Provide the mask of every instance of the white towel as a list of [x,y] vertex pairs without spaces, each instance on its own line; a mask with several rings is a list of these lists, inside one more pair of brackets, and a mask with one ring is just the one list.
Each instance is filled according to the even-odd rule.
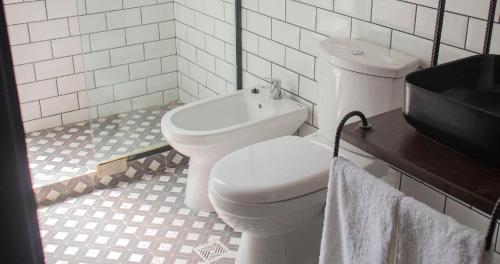
[[480,232],[460,224],[456,220],[437,211],[422,203],[417,201],[410,197],[405,197],[401,200],[399,214],[399,221],[397,239],[397,264],[418,264],[422,263],[431,264],[451,263],[456,264],[469,264],[482,263],[482,258],[484,251],[484,237]]
[[321,245],[320,264],[375,264],[388,262],[391,236],[395,223],[399,201],[403,197],[401,193],[381,180],[376,178],[342,157],[333,159],[331,166],[323,233]]

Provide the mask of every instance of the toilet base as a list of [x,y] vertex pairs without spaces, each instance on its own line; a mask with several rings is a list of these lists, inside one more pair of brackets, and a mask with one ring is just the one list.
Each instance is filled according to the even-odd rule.
[[243,232],[237,255],[236,264],[309,264],[318,263],[319,259],[321,237],[322,233],[323,219],[323,214],[318,214],[318,216],[303,224],[299,227],[289,232],[271,236],[256,235],[249,232]]
[[215,210],[208,197],[208,185],[210,173],[211,170],[217,160],[209,159],[202,159],[198,157],[190,157],[186,188],[184,203],[190,208],[197,211],[214,212]]

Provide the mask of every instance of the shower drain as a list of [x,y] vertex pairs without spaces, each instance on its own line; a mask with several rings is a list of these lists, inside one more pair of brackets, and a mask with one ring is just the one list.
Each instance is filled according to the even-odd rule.
[[211,262],[223,257],[229,253],[229,251],[223,244],[218,241],[214,241],[197,247],[194,250],[198,255],[200,258],[207,262]]

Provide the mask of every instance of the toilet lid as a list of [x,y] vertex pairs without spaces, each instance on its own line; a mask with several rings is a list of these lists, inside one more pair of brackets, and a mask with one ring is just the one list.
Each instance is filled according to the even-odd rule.
[[286,136],[255,144],[238,150],[224,157],[215,164],[211,172],[211,191],[215,191],[220,196],[231,201],[243,203],[267,203],[280,201],[295,198],[327,187],[329,169],[332,157],[331,152],[304,138],[293,136]]

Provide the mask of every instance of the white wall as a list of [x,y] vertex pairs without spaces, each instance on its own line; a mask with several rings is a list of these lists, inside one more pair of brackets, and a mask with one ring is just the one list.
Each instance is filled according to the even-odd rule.
[[223,95],[235,91],[235,32],[234,19],[235,13],[234,0],[175,0],[175,7],[176,28],[177,46],[180,95],[180,100],[187,103],[193,101],[218,95]]
[[[317,117],[314,111],[317,100],[318,89],[316,81],[317,43],[329,36],[349,37],[367,40],[420,58],[424,66],[428,65],[430,61],[437,4],[438,0],[300,0],[243,0],[243,26],[244,86],[248,87],[265,84],[264,78],[280,78],[285,89],[311,108],[311,113],[308,123],[317,128]],[[469,56],[482,51],[489,0],[448,0],[443,30],[440,63],[463,57]],[[497,10],[491,52],[500,54],[500,28],[498,21],[500,10]]]
[[173,0],[52,0],[34,1],[8,0],[4,2],[10,38],[25,130],[28,132],[89,119],[89,111],[94,116],[102,116],[155,105],[165,104],[178,98],[177,69]]

